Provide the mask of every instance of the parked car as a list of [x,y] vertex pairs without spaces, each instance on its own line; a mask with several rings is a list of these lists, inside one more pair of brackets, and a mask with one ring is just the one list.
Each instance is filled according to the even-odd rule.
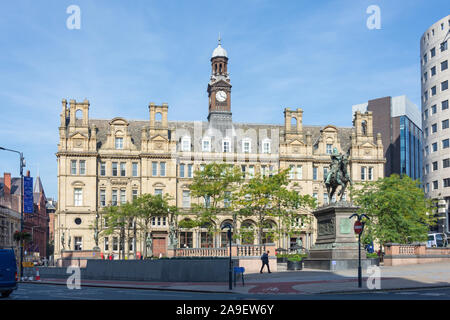
[[13,291],[13,290],[17,289],[17,268],[15,255],[14,250],[10,249],[0,249],[0,290],[2,298],[8,297]]
[[431,233],[433,234],[428,234],[428,238],[427,245],[428,248],[437,247],[446,247],[448,243],[448,241],[446,235],[442,233]]

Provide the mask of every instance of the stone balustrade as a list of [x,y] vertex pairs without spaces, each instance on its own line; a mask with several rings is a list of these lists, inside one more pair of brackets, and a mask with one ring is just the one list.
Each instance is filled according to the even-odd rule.
[[425,243],[403,244],[389,243],[385,244],[385,248],[384,265],[387,266],[414,264],[430,263],[437,262],[450,261],[450,248],[427,248]]
[[[230,255],[229,247],[225,247],[221,248],[180,248],[174,249],[173,255],[176,257],[226,257]],[[252,257],[261,256],[265,252],[269,251],[269,255],[275,255],[275,246],[274,242],[269,244],[255,245],[232,245],[232,251],[231,253],[233,257]]]

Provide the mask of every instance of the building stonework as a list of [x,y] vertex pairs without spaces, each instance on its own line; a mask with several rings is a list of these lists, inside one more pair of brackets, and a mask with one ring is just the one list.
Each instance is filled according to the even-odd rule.
[[[103,120],[89,118],[89,101],[62,100],[61,125],[57,156],[58,174],[58,206],[55,219],[55,256],[60,258],[61,250],[91,250],[95,245],[93,227],[98,213],[101,229],[105,226],[101,214],[103,206],[119,205],[145,193],[171,195],[174,202],[184,213],[183,219],[190,214],[190,205],[201,200],[190,197],[189,188],[195,171],[208,163],[225,161],[240,167],[247,179],[259,174],[268,174],[290,167],[291,187],[300,193],[316,196],[320,205],[327,202],[323,179],[330,162],[330,154],[334,148],[343,153],[349,153],[351,178],[355,182],[378,179],[384,176],[384,160],[381,135],[373,135],[371,112],[355,112],[352,128],[329,125],[324,127],[303,125],[301,109],[292,110],[287,107],[284,111],[284,125],[237,123],[232,122],[231,103],[231,81],[227,72],[228,56],[219,43],[211,59],[212,72],[207,91],[209,98],[209,109],[208,122],[168,121],[169,104],[149,104],[149,119],[141,121],[118,118]],[[197,228],[193,230],[180,229],[178,233],[178,247],[219,247],[227,245],[225,232],[219,232],[211,237],[206,229]],[[168,221],[162,217],[153,219],[151,232],[153,255],[166,254],[168,242]],[[306,247],[312,247],[317,233],[317,226],[314,218],[310,224],[298,226],[298,232],[294,239],[284,235],[276,240],[278,246],[287,248],[300,237]],[[100,235],[99,246],[104,255],[118,252],[118,237],[110,236],[106,238]],[[145,235],[139,234],[135,242],[131,238],[125,245],[125,251],[142,253],[145,242]],[[218,217],[217,228],[232,219],[232,212]],[[237,228],[256,224],[256,218],[237,222]],[[267,219],[270,226],[277,228],[280,221]],[[312,216],[311,212],[304,210],[303,214]]]

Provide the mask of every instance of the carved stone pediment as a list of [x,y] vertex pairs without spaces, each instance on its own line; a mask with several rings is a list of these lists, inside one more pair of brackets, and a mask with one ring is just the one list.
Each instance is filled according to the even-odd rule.
[[117,185],[126,186],[128,183],[128,179],[111,179],[110,183],[112,184],[110,185]]

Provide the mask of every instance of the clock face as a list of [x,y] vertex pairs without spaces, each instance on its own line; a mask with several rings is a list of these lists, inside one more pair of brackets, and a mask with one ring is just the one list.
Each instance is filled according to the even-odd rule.
[[219,102],[223,102],[225,101],[227,97],[227,93],[224,91],[218,91],[216,94],[216,98]]

